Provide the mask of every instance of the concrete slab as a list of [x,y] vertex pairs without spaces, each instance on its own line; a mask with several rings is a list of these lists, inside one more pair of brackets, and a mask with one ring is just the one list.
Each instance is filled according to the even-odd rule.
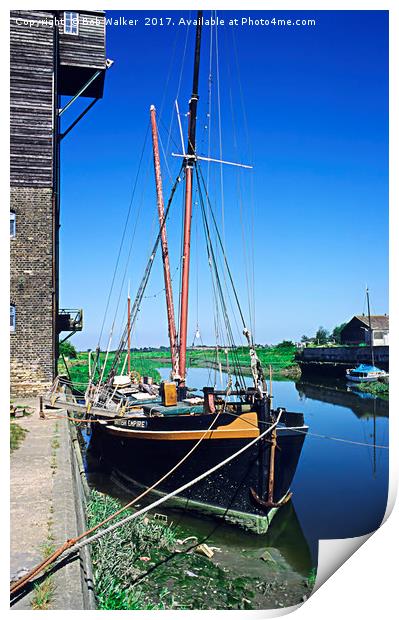
[[[11,456],[11,495],[10,499],[11,539],[10,568],[11,578],[24,569],[30,569],[43,559],[44,546],[51,543],[55,548],[77,534],[76,512],[71,460],[71,443],[65,411],[47,412],[45,420],[39,417],[38,399],[18,399],[18,404],[28,404],[34,408],[34,413],[29,416],[16,419],[15,422],[28,431],[23,443]],[[84,609],[80,562],[79,557],[54,573],[55,589],[48,609]],[[12,605],[12,609],[31,609],[32,593],[31,591]]]

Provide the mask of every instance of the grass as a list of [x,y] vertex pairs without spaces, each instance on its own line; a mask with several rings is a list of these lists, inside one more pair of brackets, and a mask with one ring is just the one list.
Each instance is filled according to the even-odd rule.
[[[147,560],[142,558],[150,557],[161,550],[167,553],[172,549],[176,539],[173,528],[157,521],[142,517],[118,528],[111,537],[105,537],[100,539],[92,545],[91,552],[98,607],[105,610],[152,609],[165,609],[161,601],[154,601],[139,587],[132,585],[147,569]],[[103,520],[121,507],[120,503],[108,496],[93,491],[87,508],[88,526],[91,527]]]
[[[32,610],[48,610],[52,601],[55,590],[55,585],[53,575],[49,575],[42,581],[34,586],[34,594],[31,603]],[[47,541],[44,543],[42,551],[44,560],[56,550],[52,541],[52,536],[49,524],[48,526],[49,530]],[[51,570],[51,565],[50,565],[47,570]]]
[[[274,373],[278,374],[296,367],[295,359],[296,347],[294,345],[284,347],[274,346],[258,348],[256,349],[258,357],[266,373],[267,373],[270,365]],[[219,353],[219,360],[224,368],[228,365],[233,366],[234,360],[237,359],[240,365],[249,372],[250,366],[250,359],[248,347],[237,347],[234,356],[230,350],[227,354],[222,350]],[[216,363],[216,349],[211,349],[207,350],[188,350],[188,365],[197,367],[212,363]]]
[[[76,359],[71,359],[68,363],[68,368],[72,382],[74,383],[78,390],[84,392],[88,383],[88,375],[89,365],[87,352],[79,352]],[[150,359],[143,355],[138,355],[137,352],[132,352],[132,369],[137,371],[143,376],[151,376],[156,381],[160,381],[160,375],[157,369],[160,364],[155,360]],[[108,373],[115,358],[115,352],[110,352],[105,368],[104,377]],[[66,370],[61,357],[58,362],[58,369],[59,373],[65,374]],[[99,365],[101,368],[105,360],[105,353],[101,352],[99,360]],[[123,355],[122,362],[116,373],[121,374],[124,357]],[[99,372],[97,371],[95,377],[96,381],[99,377]],[[92,354],[93,361],[95,354]]]
[[315,568],[312,568],[307,578],[307,584],[310,589],[313,589],[315,585],[317,574],[317,572]]
[[389,384],[384,383],[378,381],[374,382],[365,382],[357,384],[356,388],[362,391],[370,393],[376,395],[376,396],[387,397],[389,396]]
[[14,416],[18,413],[22,412],[22,417],[28,416],[32,414],[34,410],[33,408],[27,405],[23,405],[15,404],[12,400],[10,403],[10,416]]
[[[257,354],[267,374],[270,364],[275,374],[289,374],[297,371],[297,366],[294,360],[296,349],[294,345],[283,347],[276,346],[257,348]],[[136,371],[142,376],[151,376],[155,382],[160,381],[159,367],[170,367],[170,357],[169,350],[151,350],[147,351],[131,350],[131,368]],[[79,352],[76,359],[69,360],[68,368],[72,381],[78,390],[84,392],[88,382],[88,352]],[[248,347],[237,347],[234,356],[230,350],[226,355],[223,349],[219,351],[219,359],[224,369],[228,366],[233,367],[236,358],[245,372],[250,373],[250,360]],[[210,348],[205,350],[189,349],[187,358],[188,366],[197,367],[212,365],[216,363],[216,348]],[[104,376],[108,374],[115,357],[115,352],[110,352],[106,364]],[[65,365],[60,357],[59,362],[59,373],[65,373]],[[105,362],[105,353],[100,353],[99,367]],[[123,360],[117,372],[121,373],[124,356]],[[99,377],[98,370],[95,379]]]
[[[46,610],[50,609],[56,587],[53,575],[49,573],[40,583],[36,584],[34,590],[34,594],[31,603],[32,610]],[[54,507],[53,502],[51,499],[49,510],[49,515],[47,521],[47,537],[42,547],[43,560],[47,558],[55,551],[53,529],[53,523]],[[57,469],[57,451],[59,447],[58,421],[55,423],[51,445],[51,460],[50,467],[54,476]],[[50,573],[53,565],[51,563],[46,570]]]
[[52,438],[51,445],[52,450],[51,453],[51,459],[50,466],[52,471],[52,475],[54,476],[56,472],[57,468],[57,451],[60,445],[59,443],[58,426],[58,421],[55,425]]
[[49,575],[39,584],[35,586],[34,590],[34,595],[32,599],[31,606],[33,610],[48,610],[55,591],[55,586],[53,577]]
[[21,446],[21,444],[25,438],[26,435],[29,431],[23,428],[16,423],[10,422],[10,451],[11,453]]
[[[293,602],[285,596],[294,596],[288,589],[284,572],[278,582],[274,576],[269,579],[262,566],[262,578],[237,574],[237,568],[222,568],[209,559],[190,550],[182,551],[181,540],[191,533],[178,526],[142,516],[116,529],[111,536],[105,536],[94,542],[91,547],[94,579],[98,608],[102,610],[144,610],[263,609],[266,595],[274,603],[277,596],[287,604],[296,604],[309,586],[304,580],[300,592]],[[90,528],[120,508],[119,501],[92,490],[87,513]]]

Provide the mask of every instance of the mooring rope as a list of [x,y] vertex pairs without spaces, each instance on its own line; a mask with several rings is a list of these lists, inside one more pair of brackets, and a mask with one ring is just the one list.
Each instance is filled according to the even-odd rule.
[[221,468],[242,454],[272,431],[278,424],[283,412],[281,410],[276,420],[266,430],[257,437],[237,451],[216,465],[201,474],[195,478],[176,489],[165,496],[160,498],[149,505],[117,522],[106,529],[101,531],[87,539],[79,542],[70,548],[70,553],[77,551],[83,547],[94,542],[103,536],[112,532],[119,527],[144,514],[150,510],[158,506],[194,485]]
[[302,431],[299,429],[294,428],[293,431],[302,434],[306,434],[318,438],[326,439],[339,442],[367,447],[389,450],[389,446],[375,444],[371,444],[366,442],[360,442],[331,436],[319,434],[307,431]]
[[[10,591],[12,595],[18,591],[36,576],[51,564],[67,550],[72,554],[75,550],[74,546],[83,538],[91,533],[120,514],[139,501],[166,479],[195,451],[219,418],[220,414],[225,411],[225,407],[215,415],[209,427],[205,430],[203,434],[194,445],[174,467],[137,497],[120,509],[92,528],[84,532],[77,537],[68,540],[50,556],[35,567],[26,575],[12,585]],[[87,543],[84,541],[86,545],[92,540],[87,538]],[[115,524],[118,528],[120,522]],[[109,530],[104,530],[105,535]],[[80,547],[85,545],[79,543]]]

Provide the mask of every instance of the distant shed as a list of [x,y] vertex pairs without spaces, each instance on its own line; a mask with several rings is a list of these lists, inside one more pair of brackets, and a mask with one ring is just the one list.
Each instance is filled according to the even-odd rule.
[[[341,335],[341,343],[349,345],[370,344],[370,332],[369,319],[367,315],[355,315],[346,325],[342,330]],[[371,315],[371,322],[372,342],[374,346],[389,345],[389,316],[385,315]]]

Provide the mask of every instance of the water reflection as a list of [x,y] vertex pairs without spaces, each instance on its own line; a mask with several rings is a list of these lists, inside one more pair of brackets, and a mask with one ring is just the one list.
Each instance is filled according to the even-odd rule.
[[387,401],[377,397],[370,393],[358,391],[354,388],[348,385],[343,381],[336,380],[321,384],[304,381],[299,381],[294,384],[296,388],[300,399],[311,399],[335,405],[339,405],[349,409],[359,418],[367,416],[388,417],[389,413],[389,405]]
[[[303,411],[309,430],[292,486],[293,501],[278,511],[266,536],[257,536],[227,524],[196,516],[190,513],[168,511],[162,507],[162,512],[168,512],[173,520],[200,537],[208,536],[211,544],[222,547],[231,553],[232,560],[238,561],[235,551],[245,549],[248,553],[248,564],[240,555],[240,563],[244,562],[245,571],[250,569],[250,557],[267,547],[277,548],[292,568],[301,574],[308,575],[311,566],[317,565],[318,541],[322,539],[344,538],[364,535],[378,528],[384,515],[388,488],[388,450],[376,446],[388,446],[388,402],[378,398],[368,398],[348,389],[344,382],[334,381],[325,384],[305,382],[274,381],[274,406],[283,406],[292,411]],[[131,500],[132,493],[126,494],[101,466],[98,462],[88,459],[87,464],[91,484],[100,490],[125,500]],[[201,387],[209,381],[209,369],[189,369],[188,384]],[[163,377],[168,377],[168,369],[159,369]],[[349,443],[335,440],[344,439]],[[222,381],[228,381],[224,375]]]

